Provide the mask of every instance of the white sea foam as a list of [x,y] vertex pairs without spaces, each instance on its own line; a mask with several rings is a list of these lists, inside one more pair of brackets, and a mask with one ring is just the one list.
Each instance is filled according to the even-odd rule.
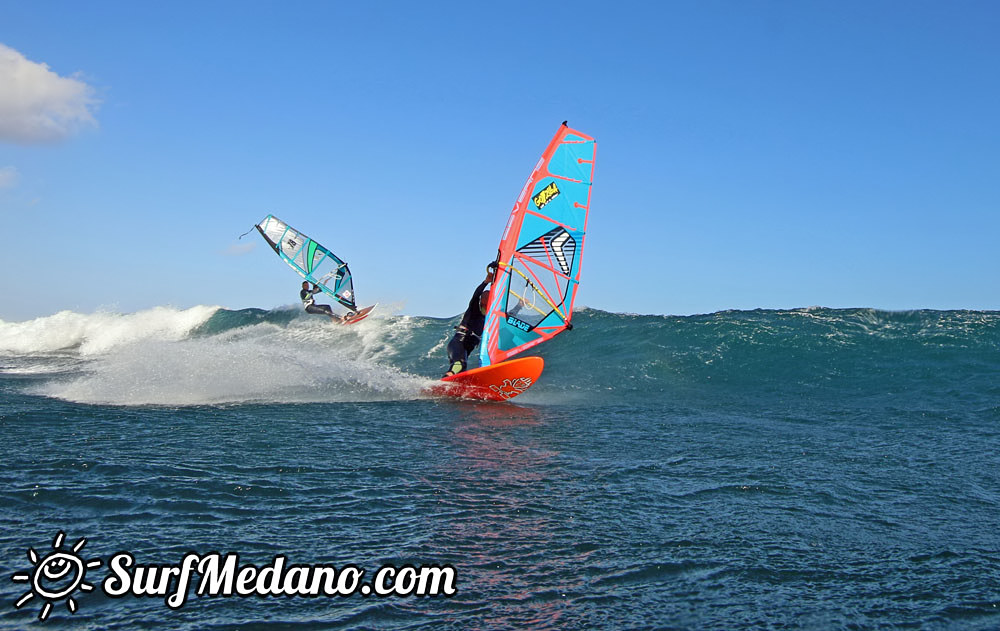
[[55,357],[49,356],[45,357],[31,356],[11,359],[9,364],[0,365],[0,374],[9,375],[47,375],[66,374],[79,371],[83,362],[70,357]]
[[119,334],[104,341],[101,353],[95,351],[101,338],[85,337],[89,345],[86,364],[80,376],[34,386],[35,393],[81,403],[131,405],[195,405],[257,402],[313,402],[398,400],[418,397],[431,380],[409,375],[388,364],[398,346],[410,337],[412,325],[410,318],[392,319],[371,318],[349,327],[334,325],[323,319],[302,317],[286,325],[260,323],[227,330],[214,335],[180,336],[181,325],[161,327],[175,335]]
[[184,338],[194,329],[208,320],[220,308],[213,306],[199,306],[184,310],[167,307],[159,307],[130,314],[103,312],[83,314],[66,311],[24,322],[7,322],[0,320],[0,354],[20,355],[69,351],[85,356],[97,355],[144,340],[179,340]]

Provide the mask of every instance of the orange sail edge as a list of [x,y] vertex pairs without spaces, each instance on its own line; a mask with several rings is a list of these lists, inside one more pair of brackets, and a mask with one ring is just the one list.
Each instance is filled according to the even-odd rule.
[[444,397],[488,401],[505,401],[520,395],[532,386],[539,378],[544,368],[544,361],[541,357],[534,356],[513,359],[478,368],[465,371],[453,376],[442,378],[440,383],[436,384],[425,391],[428,395]]

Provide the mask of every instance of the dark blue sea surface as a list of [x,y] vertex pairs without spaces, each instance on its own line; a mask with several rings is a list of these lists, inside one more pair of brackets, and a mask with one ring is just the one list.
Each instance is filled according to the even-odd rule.
[[[135,314],[60,314],[28,322],[0,323],[0,628],[137,629],[1000,629],[1000,313],[964,311],[883,312],[865,309],[726,312],[685,318],[582,311],[574,317],[574,329],[537,348],[547,365],[539,384],[509,404],[430,399],[420,394],[445,368],[444,346],[457,320],[387,315],[346,328],[287,311],[160,308]],[[451,597],[197,597],[175,611],[160,597],[109,598],[100,590],[109,557],[131,551],[139,564],[178,564],[186,553],[239,552],[241,563],[267,564],[278,554],[297,564],[356,565],[372,573],[382,565],[453,565],[458,593]],[[85,575],[95,590],[75,593],[76,613],[60,599],[41,623],[42,595],[13,606],[32,586],[10,578],[35,569],[27,551],[50,554],[57,532],[65,531],[65,549],[86,537],[78,556],[105,562]]]

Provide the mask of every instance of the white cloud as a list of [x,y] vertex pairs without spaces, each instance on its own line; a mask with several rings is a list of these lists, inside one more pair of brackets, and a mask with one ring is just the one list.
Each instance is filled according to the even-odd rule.
[[51,71],[46,64],[33,62],[17,51],[0,43],[0,141],[7,141],[23,144],[58,141],[71,135],[82,127],[97,124],[92,112],[98,103],[92,87],[75,77],[62,77]]
[[0,167],[0,190],[12,188],[16,185],[19,178],[18,170],[15,167],[10,166],[6,167]]
[[230,245],[226,250],[222,251],[222,254],[228,256],[243,256],[253,251],[256,247],[257,243],[252,241],[253,242],[248,242]]

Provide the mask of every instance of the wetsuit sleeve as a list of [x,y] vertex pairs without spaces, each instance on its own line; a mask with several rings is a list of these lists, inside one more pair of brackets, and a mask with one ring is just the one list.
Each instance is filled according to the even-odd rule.
[[489,282],[485,281],[479,285],[475,291],[471,300],[470,301],[470,307],[475,305],[478,309],[478,304],[481,296]]
[[484,282],[478,286],[474,292],[467,308],[465,317],[463,318],[463,322],[467,319],[474,313],[478,313],[479,309],[479,300],[488,282]]

